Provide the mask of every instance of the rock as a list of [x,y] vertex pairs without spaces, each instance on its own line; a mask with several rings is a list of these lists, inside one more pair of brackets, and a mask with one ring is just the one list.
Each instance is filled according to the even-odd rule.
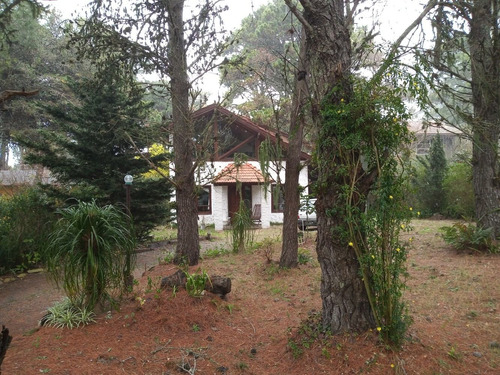
[[[225,298],[226,294],[231,293],[231,279],[227,277],[219,276],[211,276],[209,281],[206,282],[204,289],[212,293],[217,295],[222,298]],[[186,282],[187,278],[185,274],[182,270],[179,270],[172,275],[162,278],[160,286],[163,289],[167,288],[180,287],[185,287]]]
[[492,341],[492,343],[491,341],[489,345],[490,347],[491,348],[500,348],[500,344],[496,341]]
[[170,288],[183,286],[184,287],[187,279],[185,273],[181,270],[176,271],[174,274],[163,278],[161,281],[160,287],[163,289],[170,287]]
[[210,282],[207,282],[205,286],[205,290],[217,295],[222,298],[225,298],[226,294],[231,293],[231,279],[227,277],[219,276],[210,276]]
[[478,352],[473,352],[473,356],[480,358],[482,357],[482,353]]
[[44,269],[42,268],[38,268],[36,269],[32,269],[27,271],[27,273],[31,274],[35,273],[39,273],[44,272]]

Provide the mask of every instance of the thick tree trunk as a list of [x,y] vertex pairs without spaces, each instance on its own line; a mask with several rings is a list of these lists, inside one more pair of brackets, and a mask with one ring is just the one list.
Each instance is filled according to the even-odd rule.
[[306,105],[308,101],[307,82],[307,66],[305,56],[305,32],[302,30],[301,44],[300,48],[298,69],[295,80],[295,89],[292,101],[292,111],[290,120],[289,143],[286,161],[285,183],[284,198],[285,196],[282,251],[280,259],[280,267],[292,268],[298,266],[298,253],[297,220],[299,206],[300,192],[299,192],[300,156],[302,148]]
[[498,156],[498,145],[500,133],[500,50],[498,46],[500,40],[497,32],[492,33],[492,29],[498,31],[498,21],[495,10],[491,5],[491,0],[475,0],[470,23],[471,30],[469,36],[471,56],[472,90],[474,111],[473,136],[473,181],[475,197],[476,215],[478,225],[487,228],[493,228],[492,236],[496,238],[500,237],[500,182]]
[[199,257],[199,240],[197,220],[197,204],[193,164],[193,149],[194,127],[191,119],[189,105],[189,78],[188,80],[183,24],[183,14],[184,0],[171,0],[166,3],[170,17],[169,22],[169,59],[170,63],[169,74],[171,81],[174,157],[175,169],[175,176],[178,234],[176,252],[176,262],[186,262],[190,265],[198,264]]
[[316,251],[322,271],[321,292],[323,309],[322,313],[323,325],[335,333],[362,331],[375,325],[373,316],[366,291],[359,273],[360,266],[353,249],[341,241],[337,233],[345,232],[347,225],[346,218],[342,216],[345,202],[340,198],[340,187],[343,183],[336,172],[338,168],[350,168],[346,165],[338,165],[336,159],[338,151],[336,147],[337,141],[334,134],[330,134],[321,117],[320,108],[325,102],[338,103],[342,100],[348,102],[352,94],[351,80],[351,44],[347,18],[344,13],[344,0],[315,0],[301,1],[304,11],[299,14],[298,10],[293,8],[292,1],[284,0],[299,18],[306,29],[306,57],[310,65],[311,79],[309,86],[312,100],[311,107],[311,115],[322,144],[327,146],[317,148],[318,172],[317,207],[318,227]]

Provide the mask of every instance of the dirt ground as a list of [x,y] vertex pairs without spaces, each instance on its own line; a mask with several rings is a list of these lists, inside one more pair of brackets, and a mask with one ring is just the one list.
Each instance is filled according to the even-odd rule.
[[[458,253],[445,244],[437,233],[437,228],[452,222],[418,220],[410,234],[412,245],[408,261],[408,289],[405,293],[413,323],[408,333],[408,339],[401,350],[393,351],[381,345],[376,332],[328,337],[319,335],[316,340],[306,340],[299,333],[310,329],[309,321],[321,311],[320,286],[321,272],[314,255],[314,233],[308,233],[301,250],[310,254],[313,260],[293,270],[279,270],[275,263],[266,261],[270,255],[275,262],[279,259],[280,243],[237,255],[230,254],[203,259],[198,267],[210,274],[227,276],[232,279],[232,291],[225,300],[208,293],[201,298],[190,298],[185,291],[157,290],[160,278],[177,271],[172,264],[155,265],[162,256],[162,250],[139,254],[136,276],[140,281],[134,292],[122,305],[120,311],[103,312],[98,315],[97,323],[77,329],[36,328],[38,320],[47,308],[60,298],[62,294],[47,283],[43,274],[34,274],[0,285],[0,324],[7,325],[14,337],[1,369],[3,375],[44,373],[59,374],[280,374],[296,375],[315,374],[500,374],[500,288],[497,275],[500,265],[500,256]],[[205,242],[204,249],[219,249],[229,245],[219,242]],[[276,239],[280,228],[261,232],[259,236]]]

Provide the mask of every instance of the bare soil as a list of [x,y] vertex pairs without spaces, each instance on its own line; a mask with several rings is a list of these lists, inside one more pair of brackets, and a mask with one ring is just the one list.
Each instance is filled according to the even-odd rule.
[[[452,222],[419,220],[410,234],[412,246],[408,261],[409,280],[405,298],[414,321],[408,333],[408,339],[399,351],[390,350],[380,343],[376,332],[329,337],[318,334],[315,340],[307,339],[303,332],[312,330],[314,319],[321,310],[320,287],[321,272],[314,255],[314,232],[308,232],[302,248],[310,252],[313,260],[293,270],[279,270],[276,264],[280,253],[280,244],[240,254],[206,258],[189,272],[201,268],[211,275],[229,276],[232,280],[232,291],[225,300],[208,293],[200,298],[189,297],[185,291],[156,290],[160,279],[175,272],[176,266],[158,263],[162,250],[140,254],[136,276],[140,282],[118,311],[99,313],[96,324],[72,330],[37,326],[37,322],[48,307],[63,295],[46,281],[43,274],[32,274],[20,279],[0,284],[0,322],[9,328],[14,337],[1,368],[2,374],[179,374],[289,374],[500,374],[500,285],[498,281],[500,256],[458,253],[445,244],[437,233],[437,228]],[[279,236],[279,228],[259,231],[259,239]],[[204,248],[220,248],[228,245],[220,241],[203,243]],[[273,261],[268,263],[270,253]]]

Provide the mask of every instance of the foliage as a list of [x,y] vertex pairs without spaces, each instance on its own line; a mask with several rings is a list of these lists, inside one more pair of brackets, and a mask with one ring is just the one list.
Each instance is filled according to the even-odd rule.
[[446,204],[445,213],[447,217],[457,218],[473,218],[475,210],[474,199],[474,194],[472,182],[472,167],[469,161],[458,161],[450,165],[443,183],[443,187],[445,195]]
[[241,26],[235,33],[237,42],[226,51],[226,55],[230,58],[231,64],[225,66],[221,69],[222,81],[230,90],[230,99],[244,96],[247,100],[238,106],[239,111],[260,123],[282,129],[287,129],[295,71],[298,58],[298,40],[300,32],[300,26],[283,1],[276,0],[262,6],[251,15],[243,19]]
[[442,140],[439,133],[432,138],[429,154],[424,157],[419,157],[417,159],[423,168],[422,174],[418,178],[413,181],[416,186],[419,208],[424,215],[431,215],[437,213],[444,214],[445,210],[445,193],[443,185],[446,174],[447,166]]
[[472,223],[457,222],[451,226],[447,226],[440,228],[443,233],[443,240],[458,250],[472,250],[482,252],[497,253],[499,250],[498,245],[494,244],[491,238],[491,234],[492,228],[482,228]]
[[45,9],[37,0],[9,0],[0,2],[0,51],[4,46],[4,39],[7,45],[13,44],[12,38],[18,30],[18,26],[13,21],[13,13],[19,8],[25,7],[25,9],[30,10],[32,17],[35,18]]
[[233,215],[231,219],[231,238],[232,242],[233,252],[239,252],[244,251],[245,247],[246,246],[253,241],[253,233],[251,230],[253,223],[251,217],[251,212],[246,205],[243,199],[240,199],[239,208]]
[[[344,98],[342,91],[334,91],[330,94],[335,100],[325,100],[323,107],[324,126],[321,130],[318,148],[331,149],[335,157],[327,160],[316,160],[319,169],[323,170],[323,177],[318,180],[317,189],[330,192],[339,203],[327,211],[327,217],[338,218],[331,229],[331,235],[348,249],[355,252],[360,265],[360,271],[375,320],[384,341],[395,346],[400,345],[409,322],[402,297],[404,286],[406,247],[398,241],[400,232],[406,230],[411,212],[404,200],[406,183],[404,178],[405,150],[402,146],[411,144],[411,137],[407,125],[409,116],[401,97],[406,90],[415,91],[412,78],[394,68],[385,78],[386,83],[355,81],[353,95]],[[398,88],[392,88],[389,83],[399,81]],[[401,80],[407,84],[401,86]]]
[[35,188],[29,188],[20,191],[10,197],[6,195],[0,196],[0,259],[2,259],[0,270],[0,274],[10,269],[15,269],[19,271],[24,271],[37,265],[40,260],[40,252],[47,240],[47,234],[52,229],[53,213],[41,191]]
[[[12,14],[11,23],[16,32],[12,35],[11,44],[5,44],[3,50],[0,47],[0,73],[2,77],[0,84],[0,91],[6,90],[31,91],[38,93],[28,98],[23,97],[3,103],[0,117],[2,138],[0,142],[2,146],[0,166],[5,167],[8,160],[15,156],[21,160],[23,151],[14,141],[17,134],[23,134],[46,124],[46,114],[41,111],[38,104],[42,103],[46,105],[60,103],[62,98],[66,101],[74,101],[75,97],[68,88],[67,84],[69,77],[88,76],[91,70],[88,64],[74,59],[74,51],[69,48],[65,48],[66,38],[63,31],[65,27],[64,22],[53,13],[44,13],[40,19],[35,19],[31,10],[25,6],[19,6]],[[0,43],[3,41],[0,35]]]
[[97,303],[108,301],[113,304],[118,302],[113,293],[121,294],[125,291],[129,282],[134,263],[134,253],[135,243],[132,225],[129,217],[121,211],[110,205],[100,208],[95,201],[89,203],[83,202],[60,211],[61,217],[58,221],[55,229],[49,236],[49,240],[44,253],[48,271],[58,286],[62,286],[72,305],[93,310]]
[[191,297],[201,297],[204,293],[205,287],[207,283],[211,283],[210,278],[207,273],[203,270],[198,270],[196,273],[192,274],[185,272],[186,278],[186,289],[188,293]]
[[[138,238],[143,240],[155,226],[166,222],[170,214],[168,203],[171,187],[162,177],[146,177],[142,175],[151,169],[149,163],[138,156],[138,152],[148,147],[152,134],[152,126],[145,126],[150,105],[142,100],[144,91],[134,84],[111,80],[99,83],[94,80],[82,80],[71,84],[73,92],[81,99],[78,105],[63,102],[56,106],[47,107],[53,118],[47,121],[46,127],[38,131],[34,137],[20,137],[19,141],[30,149],[25,160],[31,164],[42,165],[50,169],[59,184],[45,187],[52,197],[62,202],[72,198],[85,201],[95,200],[101,205],[125,203],[125,195],[123,178],[127,173],[135,176],[134,183],[131,187],[131,209]],[[156,162],[167,161],[168,154],[160,153],[151,159]]]
[[87,325],[95,322],[95,316],[94,312],[87,308],[73,305],[69,298],[65,298],[58,302],[48,309],[48,313],[42,318],[43,325],[56,327],[57,328],[69,328],[71,329],[80,327],[82,325]]

